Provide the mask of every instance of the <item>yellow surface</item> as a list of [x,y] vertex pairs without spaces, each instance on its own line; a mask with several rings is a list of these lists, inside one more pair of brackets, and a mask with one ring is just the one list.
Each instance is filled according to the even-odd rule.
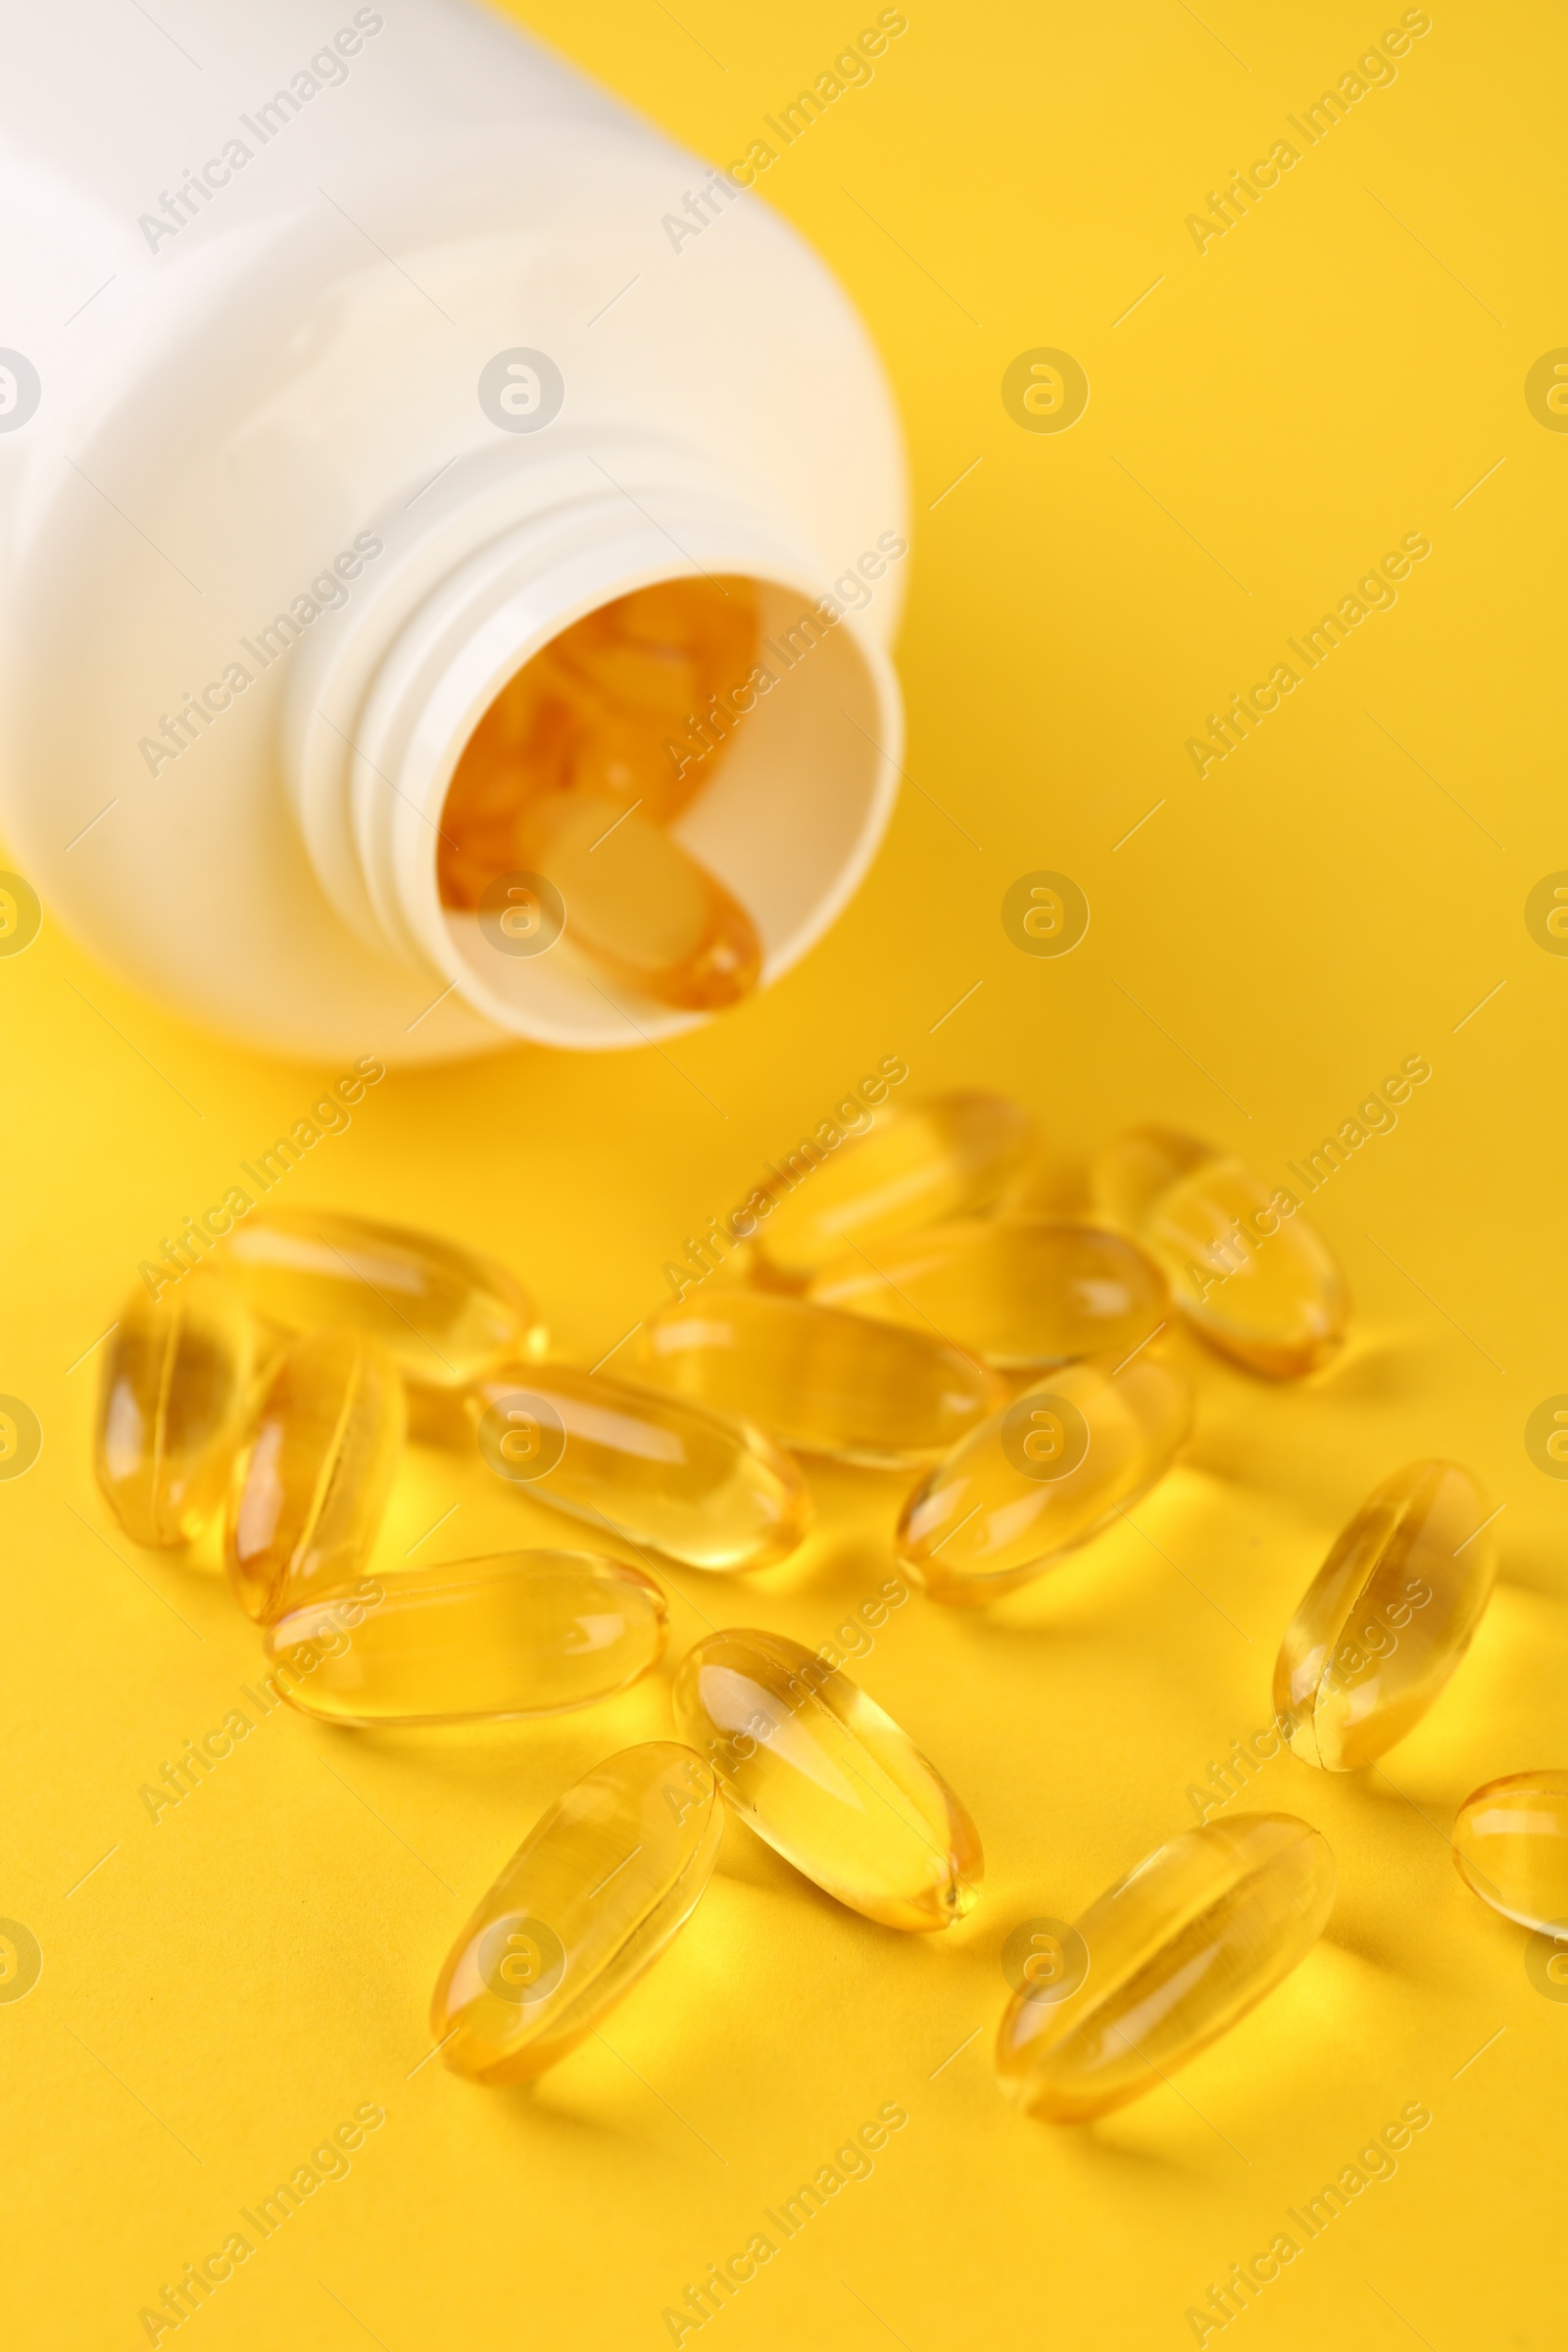
[[[1434,1074],[1317,1198],[1358,1301],[1353,1347],[1329,1378],[1273,1390],[1199,1354],[1200,1427],[1186,1460],[1130,1528],[988,1616],[909,1602],[873,1633],[858,1675],[951,1779],[986,1840],[984,1898],[948,1937],[904,1938],[837,1907],[734,1829],[692,1927],[594,2042],[530,2093],[482,2093],[422,2059],[428,1991],[455,1929],[550,1797],[612,1746],[668,1734],[663,1679],[565,1722],[473,1733],[348,1735],[278,1709],[154,1824],[137,1789],[239,1703],[260,1650],[219,1578],[132,1551],[104,1517],[86,1464],[94,1342],[144,1256],[305,1108],[330,1073],[268,1066],[188,1032],[115,987],[53,927],[0,969],[7,1065],[2,1388],[30,1401],[45,1432],[36,1468],[0,1490],[6,1562],[0,1904],[42,1947],[36,1988],[1,2010],[7,2305],[19,2344],[119,2351],[146,2338],[136,2314],[366,2106],[387,2118],[186,2326],[220,2348],[657,2347],[663,2311],[891,2104],[908,2119],[690,2345],[1174,2347],[1195,2340],[1183,2314],[1415,2103],[1433,2119],[1237,2322],[1250,2347],[1560,2346],[1561,2055],[1568,2015],[1526,1976],[1527,1938],[1462,1886],[1445,1840],[1456,1803],[1488,1777],[1564,1761],[1564,1486],[1526,1453],[1526,1418],[1568,1385],[1561,1295],[1561,1018],[1568,968],[1526,930],[1527,894],[1568,863],[1557,729],[1564,439],[1526,408],[1526,371],[1568,339],[1560,265],[1562,18],[1437,3],[1432,31],[1233,230],[1199,253],[1184,217],[1343,74],[1398,10],[984,9],[911,0],[909,31],[764,176],[762,188],[843,273],[888,356],[912,435],[917,529],[906,638],[912,782],[868,887],[804,969],[673,1052],[571,1060],[537,1052],[380,1084],[290,1181],[306,1197],[439,1227],[520,1267],[565,1348],[591,1364],[662,1295],[660,1267],[886,1054],[907,1058],[910,1091],[978,1080],[1026,1097],[1066,1163],[1137,1117],[1197,1127],[1271,1171],[1312,1148],[1411,1054]],[[1297,1810],[1329,1836],[1344,1886],[1327,1938],[1260,2011],[1158,2094],[1081,2134],[1027,2124],[1001,2099],[989,2066],[1009,1932],[1034,1917],[1073,1918],[1127,1863],[1195,1817],[1187,1788],[1265,1717],[1276,1640],[1338,1527],[1380,1476],[1433,1451],[1471,1462],[1504,1513],[1501,1583],[1469,1663],[1384,1773],[1333,1782],[1278,1756],[1252,1801]],[[727,162],[857,31],[859,11],[529,0],[529,21],[678,135]],[[713,1619],[827,1641],[886,1578],[898,1480],[818,1475],[821,1532],[795,1563],[750,1582],[674,1576],[676,1651]],[[1412,530],[1434,552],[1245,745],[1199,780],[1184,741]],[[421,1453],[401,1492],[384,1557],[451,1555],[514,1542],[526,1505]],[[1088,413],[1063,434],[1022,431],[1002,405],[1004,370],[1039,348],[1071,353],[1090,378]],[[1019,876],[1065,873],[1091,903],[1088,937],[1062,959],[1020,954],[999,912]]]

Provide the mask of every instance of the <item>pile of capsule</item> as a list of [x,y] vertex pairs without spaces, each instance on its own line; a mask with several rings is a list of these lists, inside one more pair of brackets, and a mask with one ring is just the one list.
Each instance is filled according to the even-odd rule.
[[714,1009],[735,1003],[758,985],[762,943],[746,908],[669,830],[715,772],[737,722],[732,704],[758,659],[760,627],[756,588],[742,577],[707,577],[660,582],[596,609],[554,638],[503,688],[462,754],[443,808],[437,855],[438,888],[445,908],[479,911],[507,900],[511,941],[539,940],[551,893],[562,923],[572,908],[566,949],[637,995],[683,1007]]
[[[124,1307],[107,1349],[95,1445],[99,1485],[130,1537],[160,1548],[187,1545],[223,1511],[226,1572],[241,1607],[260,1624],[278,1689],[300,1710],[344,1726],[406,1726],[540,1716],[604,1700],[652,1668],[665,1644],[666,1599],[655,1574],[593,1549],[534,1549],[366,1575],[407,1435],[474,1453],[528,1495],[650,1557],[720,1573],[770,1567],[803,1542],[812,1506],[796,1453],[916,1473],[894,1538],[899,1562],[932,1601],[971,1607],[1020,1588],[1111,1524],[1165,1475],[1193,1426],[1192,1383],[1159,1349],[1175,1316],[1250,1372],[1287,1380],[1325,1363],[1344,1337],[1348,1303],[1337,1262],[1288,1194],[1270,1193],[1239,1161],[1166,1130],[1136,1130],[1102,1155],[1084,1215],[1039,1209],[1028,1118],[1006,1099],[970,1092],[889,1107],[802,1183],[753,1198],[756,1235],[720,1272],[636,1327],[637,1380],[551,1360],[530,1298],[506,1269],[439,1240],[326,1211],[253,1210],[215,1260]],[[700,1640],[673,1675],[675,1739],[639,1745],[600,1762],[548,1809],[466,1922],[437,1982],[430,2018],[447,2066],[488,2083],[530,2080],[582,2040],[692,1916],[714,1866],[726,1809],[834,1898],[891,1930],[942,1931],[973,1908],[984,1863],[966,1809],[903,1730],[835,1664],[776,1633],[732,1627]],[[1239,2019],[1297,1965],[1329,1919],[1336,1870],[1323,1836],[1288,1813],[1240,1814],[1173,1837],[1029,1959],[999,2032],[998,2074],[1024,2109],[1059,2123],[1090,2120],[1152,2088]],[[1426,1713],[1467,1649],[1494,1581],[1491,1512],[1474,1477],[1453,1462],[1418,1461],[1388,1476],[1341,1534],[1284,1634],[1272,1691],[1278,1729],[1303,1763],[1338,1773],[1369,1765]],[[1495,1781],[1461,1807],[1453,1846],[1465,1882],[1506,1917],[1543,1930],[1568,1909],[1568,1773]]]

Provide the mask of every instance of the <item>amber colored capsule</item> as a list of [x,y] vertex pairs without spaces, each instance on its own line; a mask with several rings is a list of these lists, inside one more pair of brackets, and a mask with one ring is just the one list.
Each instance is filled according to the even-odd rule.
[[770,1566],[801,1544],[812,1521],[810,1494],[796,1464],[760,1433],[660,1390],[552,1362],[505,1366],[470,1389],[466,1408],[488,1467],[509,1483],[526,1487],[532,1497],[690,1567],[720,1571]]
[[545,1715],[588,1705],[624,1690],[655,1664],[663,1647],[667,1612],[662,1588],[639,1568],[598,1554],[537,1549],[450,1562],[365,1581],[350,1593],[308,1600],[270,1625],[264,1642],[270,1662],[290,1661],[297,1669],[283,1694],[305,1713],[351,1726],[420,1725]]
[[[1457,1811],[1452,1839],[1455,1864],[1466,1885],[1497,1912],[1527,1928],[1561,1936],[1568,1924],[1568,1770],[1543,1768],[1496,1779],[1472,1791]],[[1555,1954],[1546,1971],[1557,1970],[1552,1984],[1568,1984],[1568,1962]]]
[[901,1728],[849,1678],[800,1643],[773,1633],[736,1629],[708,1636],[680,1663],[671,1694],[677,1727],[710,1765],[732,1808],[785,1859],[841,1902],[885,1925],[914,1933],[946,1929],[973,1908],[984,1867],[979,1838],[964,1807]]
[[249,1448],[238,1464],[228,1510],[226,1563],[231,1586],[244,1612],[263,1624],[357,1576],[374,1542],[401,1456],[407,1420],[403,1387],[389,1351],[363,1330],[330,1328],[309,1333],[286,1349],[270,1373],[257,1415]]
[[698,1755],[670,1740],[627,1748],[592,1768],[547,1810],[465,1925],[437,1980],[430,2015],[432,2033],[449,2069],[490,2085],[534,2080],[582,2040],[641,1977],[683,1926],[708,1885],[721,1840],[723,1817],[712,1776]]
[[869,1255],[854,1250],[822,1270],[808,1286],[811,1299],[946,1339],[991,1365],[1009,1370],[1035,1371],[1099,1353],[1118,1361],[1160,1328],[1169,1310],[1164,1275],[1129,1237],[1088,1224],[1035,1217],[962,1220],[898,1239]]
[[646,1322],[639,1343],[641,1367],[651,1379],[686,1397],[756,1424],[784,1446],[875,1467],[915,1468],[934,1460],[994,1410],[1006,1394],[1004,1383],[965,1353],[927,1332],[906,1331],[782,1294],[735,1289],[666,1308]]
[[1341,1533],[1288,1627],[1275,1667],[1274,1706],[1296,1755],[1328,1771],[1350,1771],[1371,1762],[1403,1738],[1434,1702],[1465,1653],[1490,1597],[1496,1565],[1489,1503],[1473,1475],[1455,1463],[1434,1460],[1409,1465],[1379,1485]]
[[374,1336],[388,1348],[403,1378],[420,1390],[459,1390],[499,1360],[542,1351],[545,1334],[526,1290],[504,1266],[438,1238],[330,1209],[273,1207],[255,1210],[236,1226],[226,1244],[226,1258],[255,1313],[279,1329],[295,1335],[327,1324],[351,1326]]
[[762,945],[750,916],[735,897],[667,831],[636,806],[609,793],[579,787],[538,795],[518,816],[514,827],[515,864],[552,882],[565,906],[565,940],[628,989],[677,1007],[714,1009],[736,1003],[756,988],[762,961]]
[[1056,2124],[1089,2123],[1153,2088],[1237,2023],[1298,1965],[1322,1932],[1333,1906],[1337,1876],[1332,1851],[1318,1831],[1288,1813],[1243,1814],[1182,1832],[1152,1853],[1090,1906],[1064,1942],[1066,1969],[1048,1983],[1022,1982],[1002,2021],[995,2059],[1004,2091],[1028,2113]]
[[990,1209],[1027,1157],[1034,1143],[1034,1123],[1021,1105],[1001,1095],[968,1091],[880,1106],[869,1131],[827,1148],[808,1138],[761,1192],[774,1205],[757,1227],[756,1244],[760,1273],[785,1287],[803,1288],[810,1278],[854,1249],[862,1247],[875,1258],[883,1245],[927,1226]]
[[139,1544],[172,1549],[192,1540],[220,1508],[245,1423],[253,1359],[251,1323],[238,1289],[213,1265],[191,1269],[157,1301],[139,1291],[125,1302],[107,1342],[98,1399],[93,1464],[100,1488],[126,1533]]
[[895,1540],[898,1556],[932,1598],[955,1604],[980,1604],[1012,1592],[1050,1568],[1128,1509],[1162,1477],[1190,1431],[1194,1394],[1184,1374],[1144,1352],[1114,1372],[1100,1361],[1069,1364],[1028,1389],[958,1445],[915,1489],[904,1507]]
[[1176,1305],[1205,1341],[1251,1371],[1281,1379],[1302,1376],[1322,1364],[1341,1343],[1348,1320],[1349,1302],[1341,1266],[1287,1188],[1269,1189],[1239,1160],[1196,1140],[1160,1128],[1144,1128],[1125,1135],[1104,1152],[1095,1170],[1095,1196],[1100,1210],[1134,1236],[1164,1268]]

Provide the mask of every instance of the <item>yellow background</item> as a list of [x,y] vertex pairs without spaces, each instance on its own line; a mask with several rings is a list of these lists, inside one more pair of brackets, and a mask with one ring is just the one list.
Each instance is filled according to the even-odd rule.
[[[852,289],[888,359],[911,435],[916,531],[903,649],[913,778],[869,884],[825,945],[770,994],[665,1053],[573,1059],[533,1052],[385,1082],[291,1183],[309,1197],[440,1229],[505,1256],[533,1280],[563,1350],[591,1363],[661,1295],[660,1265],[886,1054],[909,1060],[909,1092],[985,1083],[1033,1105],[1065,1171],[1128,1120],[1153,1115],[1229,1142],[1266,1172],[1315,1146],[1407,1054],[1434,1074],[1315,1204],[1358,1302],[1354,1344],[1329,1378],[1275,1390],[1185,1347],[1202,1389],[1198,1439],[1140,1519],[989,1616],[901,1610],[859,1671],[973,1809],[989,1857],[980,1908],[943,1940],[899,1937],[835,1906],[736,1828],[691,1928],[593,2042],[531,2093],[482,2093],[421,2060],[428,1989],[456,1926],[549,1797],[604,1752],[667,1730],[666,1678],[558,1725],[398,1738],[332,1734],[281,1709],[155,1827],[136,1793],[255,1677],[257,1639],[210,1574],[132,1551],[98,1503],[87,1463],[94,1338],[157,1242],[305,1108],[327,1073],[270,1065],[189,1032],[116,987],[53,926],[0,970],[8,1085],[1,1380],[42,1418],[42,1458],[0,1494],[5,1552],[0,1909],[38,1936],[43,1977],[0,2017],[11,2341],[119,2351],[144,2339],[135,2315],[368,2100],[387,2124],[188,2325],[208,2347],[655,2347],[662,2312],[890,2100],[909,2124],[700,2337],[743,2348],[1191,2343],[1184,2313],[1412,2100],[1433,2125],[1238,2321],[1252,2348],[1560,2345],[1560,2062],[1568,2016],[1526,1981],[1525,1939],[1461,1887],[1445,1841],[1455,1803],[1486,1777],[1567,1758],[1562,1486],[1526,1455],[1526,1416],[1568,1383],[1562,1305],[1562,962],[1525,929],[1530,886],[1568,862],[1555,688],[1563,634],[1561,438],[1526,410],[1527,368],[1568,337],[1560,263],[1562,21],[1551,9],[1434,5],[1432,31],[1238,226],[1200,255],[1183,221],[1398,18],[1372,7],[1048,10],[910,0],[908,30],[762,182]],[[1087,2132],[1027,2125],[1001,2100],[990,2066],[1004,1939],[1020,1920],[1074,1916],[1115,1874],[1193,1817],[1187,1788],[1264,1717],[1277,1636],[1336,1529],[1378,1476],[1428,1450],[1466,1459],[1501,1503],[1502,1580],[1468,1665],[1386,1772],[1334,1783],[1281,1757],[1250,1800],[1298,1810],[1331,1838],[1344,1886],[1329,1935],[1291,1982],[1177,2083]],[[875,15],[848,4],[534,0],[519,15],[678,137],[726,162]],[[750,1582],[673,1576],[677,1652],[710,1616],[823,1642],[887,1573],[897,1480],[816,1475],[820,1532],[792,1564]],[[1240,753],[1197,779],[1184,741],[1411,529],[1435,552]],[[515,1541],[519,1505],[416,1456],[380,1556],[391,1564],[457,1499],[422,1559]],[[1006,886],[1037,867],[1066,870],[1092,902],[1089,937],[1062,960],[1024,956],[1001,928]],[[1088,414],[1059,436],[1019,430],[999,395],[1006,365],[1036,345],[1069,350],[1091,378]]]

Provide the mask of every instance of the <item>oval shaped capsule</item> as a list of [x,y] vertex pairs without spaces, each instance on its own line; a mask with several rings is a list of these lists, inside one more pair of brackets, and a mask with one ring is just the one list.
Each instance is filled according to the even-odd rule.
[[837,1259],[813,1278],[808,1294],[812,1300],[943,1338],[991,1365],[1009,1370],[1037,1370],[1101,1353],[1119,1360],[1161,1328],[1169,1310],[1165,1279],[1145,1251],[1127,1236],[1086,1224],[1038,1218],[998,1218],[960,1221],[899,1239],[877,1250],[875,1266],[858,1250]]
[[597,1554],[530,1549],[400,1572],[353,1592],[307,1601],[270,1624],[264,1641],[268,1658],[294,1669],[283,1695],[303,1712],[353,1727],[426,1725],[545,1715],[589,1705],[622,1690],[653,1667],[662,1650],[666,1625],[665,1597],[655,1580],[637,1568]]
[[1336,1874],[1332,1851],[1317,1830],[1286,1813],[1240,1815],[1181,1833],[1150,1854],[1076,1922],[1068,1970],[1051,1983],[1020,1984],[1002,2021],[995,2059],[1004,2089],[1026,2113],[1066,2125],[1093,2121],[1152,2089],[1238,2022],[1297,1966],[1322,1932],[1333,1907]]
[[973,1908],[984,1869],[979,1838],[963,1806],[900,1727],[844,1674],[792,1640],[771,1633],[736,1629],[713,1634],[696,1645],[679,1666],[671,1695],[677,1726],[715,1773],[727,1802],[784,1858],[839,1901],[885,1925],[913,1933],[945,1929]]
[[1490,1506],[1476,1479],[1459,1464],[1425,1460],[1398,1471],[1375,1489],[1340,1535],[1288,1627],[1274,1670],[1274,1706],[1294,1751],[1304,1761],[1331,1771],[1349,1771],[1371,1762],[1401,1739],[1430,1707],[1464,1655],[1490,1596],[1496,1566]]
[[534,2080],[582,2040],[645,1972],[683,1926],[709,1883],[721,1839],[722,1813],[711,1774],[698,1755],[672,1741],[655,1741],[623,1751],[595,1766],[547,1810],[464,1927],[439,1976],[432,1999],[430,2026],[448,2068],[490,2085]]
[[745,906],[659,822],[617,794],[579,788],[542,793],[516,818],[514,863],[542,874],[557,888],[567,910],[564,938],[624,987],[661,1003],[683,1008],[719,1009],[738,1002],[756,988],[763,959],[760,938]]
[[230,1584],[241,1606],[253,1619],[267,1623],[312,1595],[351,1582],[358,1574],[373,1544],[402,1453],[406,1416],[403,1387],[389,1352],[365,1332],[330,1328],[308,1334],[285,1350],[267,1383],[247,1453],[238,1466],[228,1512],[226,1563]]
[[1034,1123],[1022,1106],[1001,1095],[966,1091],[879,1108],[868,1132],[825,1148],[807,1138],[760,1193],[773,1206],[755,1231],[760,1272],[785,1287],[799,1287],[857,1245],[873,1252],[896,1237],[953,1218],[971,1216],[992,1206],[1034,1148]]
[[[1455,1864],[1464,1883],[1495,1911],[1527,1928],[1560,1936],[1568,1923],[1568,1769],[1539,1769],[1497,1779],[1474,1790],[1458,1809],[1452,1838]],[[1558,1982],[1568,1982],[1568,1973],[1558,1960]]]
[[158,1302],[139,1291],[128,1299],[109,1337],[100,1380],[93,1463],[101,1492],[128,1535],[139,1544],[170,1549],[191,1542],[220,1507],[244,1426],[254,1358],[250,1319],[237,1288],[213,1265],[192,1268]]
[[917,1468],[937,1458],[997,1407],[1006,1394],[1004,1383],[968,1355],[929,1333],[882,1327],[862,1317],[777,1293],[736,1289],[666,1308],[646,1321],[639,1343],[641,1367],[649,1377],[685,1397],[756,1424],[784,1446],[878,1468]]
[[760,1434],[666,1393],[553,1362],[507,1367],[473,1386],[466,1405],[488,1467],[509,1483],[526,1487],[533,1498],[691,1567],[718,1571],[769,1566],[799,1545],[811,1524],[810,1494],[797,1466]]
[[255,1313],[283,1332],[297,1334],[329,1324],[363,1330],[385,1345],[403,1377],[417,1389],[458,1390],[502,1359],[542,1351],[545,1334],[526,1290],[508,1270],[488,1258],[434,1237],[327,1209],[260,1208],[247,1215],[229,1236],[224,1255]]
[[1183,1373],[1145,1353],[1114,1372],[1096,1362],[1066,1365],[997,1412],[929,1473],[905,1504],[894,1543],[899,1557],[930,1597],[953,1604],[980,1604],[1010,1592],[1051,1567],[1125,1511],[1164,1475],[1192,1427],[1193,1392]]
[[1146,1128],[1125,1135],[1103,1154],[1094,1173],[1097,1205],[1144,1246],[1167,1273],[1174,1303],[1205,1341],[1251,1371],[1281,1379],[1303,1376],[1325,1362],[1344,1338],[1349,1315],[1348,1296],[1339,1262],[1285,1188],[1269,1189],[1239,1160],[1196,1140],[1163,1129]]

